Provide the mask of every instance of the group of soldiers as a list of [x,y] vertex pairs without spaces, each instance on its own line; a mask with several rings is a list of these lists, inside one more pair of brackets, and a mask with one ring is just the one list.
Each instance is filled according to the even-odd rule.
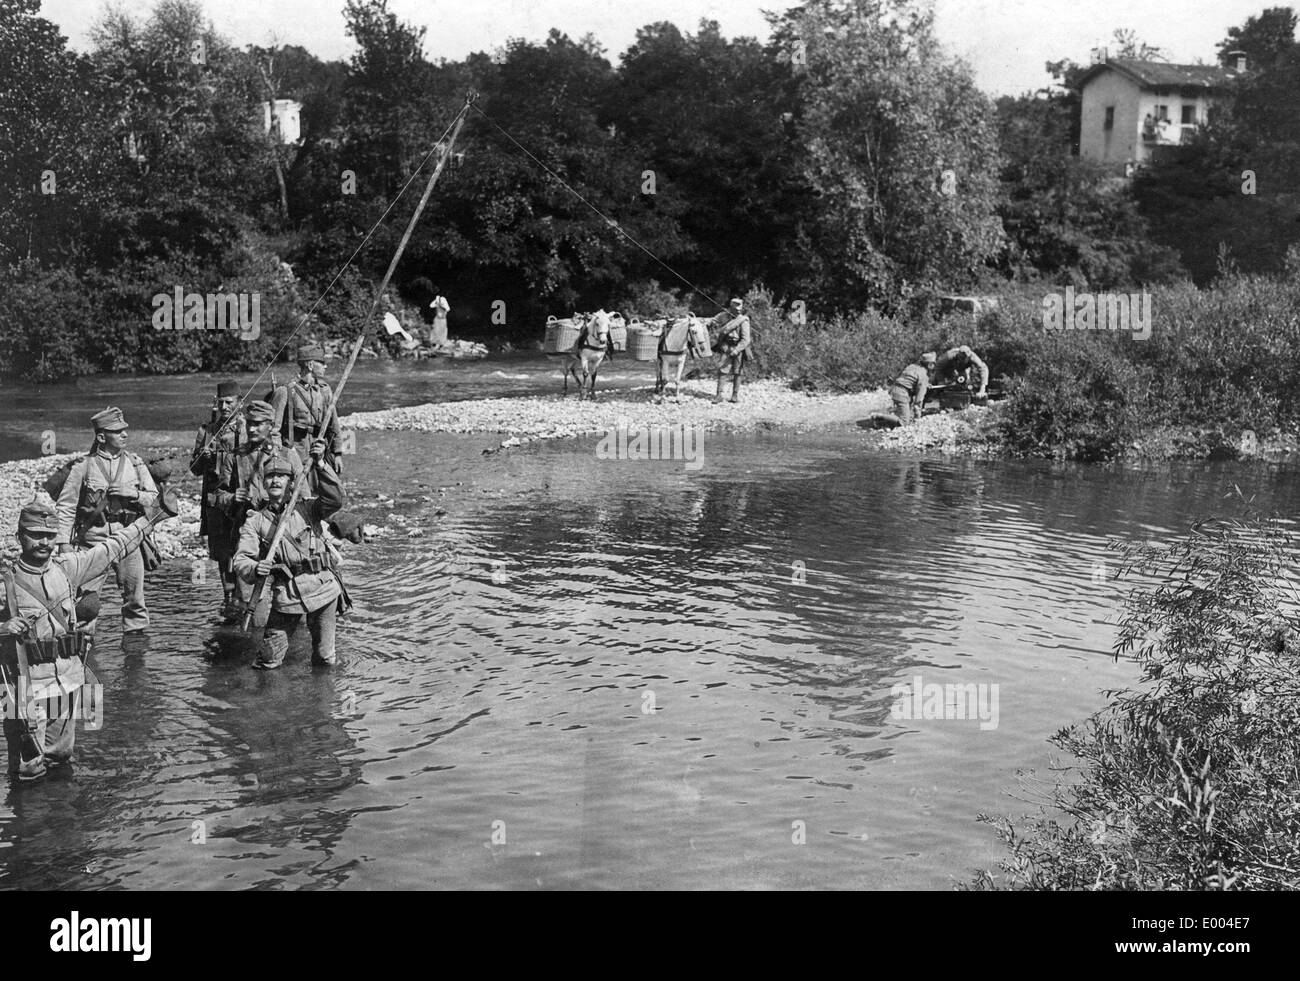
[[[247,401],[241,413],[236,382],[219,384],[210,421],[199,429],[190,463],[190,472],[202,478],[201,531],[220,573],[223,597],[221,614],[230,623],[251,610],[265,627],[254,667],[267,671],[283,664],[292,636],[305,618],[312,642],[312,664],[335,663],[335,619],[351,605],[338,570],[339,556],[326,528],[355,541],[363,534],[359,521],[339,514],[344,500],[338,458],[340,432],[331,389],[324,379],[326,355],[319,345],[302,345],[296,353],[300,373],[287,385],[274,387],[267,400]],[[94,442],[89,453],[73,465],[53,507],[37,499],[20,510],[17,535],[21,555],[0,584],[0,675],[5,697],[4,725],[10,773],[22,781],[36,780],[71,760],[82,691],[90,676],[84,661],[93,643],[101,587],[112,571],[121,590],[124,650],[150,626],[144,591],[145,562],[141,552],[157,519],[178,513],[174,491],[160,488],[142,458],[127,449],[128,425],[121,409],[111,407],[92,416]],[[309,470],[293,510],[285,509],[304,466]],[[268,587],[268,604],[254,603],[261,583]],[[280,535],[273,555],[269,545]]]
[[921,417],[929,387],[938,384],[950,385],[960,380],[968,381],[974,398],[986,397],[989,374],[987,366],[971,348],[965,345],[947,349],[941,353],[927,352],[921,355],[917,362],[908,365],[892,385],[890,394],[894,407],[894,415],[900,424],[906,425]]

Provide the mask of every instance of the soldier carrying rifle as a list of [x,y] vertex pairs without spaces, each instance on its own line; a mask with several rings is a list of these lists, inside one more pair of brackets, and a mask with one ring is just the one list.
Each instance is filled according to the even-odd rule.
[[37,501],[27,505],[20,512],[17,535],[21,554],[13,569],[3,576],[0,592],[0,677],[5,689],[4,725],[10,773],[22,781],[38,780],[51,768],[71,762],[75,738],[75,723],[87,674],[84,663],[91,636],[83,625],[97,613],[94,594],[77,603],[78,590],[135,554],[151,524],[162,514],[175,515],[178,510],[171,490],[158,505],[152,500],[142,506],[146,514],[109,532],[98,543],[83,550],[54,555],[55,542],[61,535],[56,509]]
[[238,616],[236,593],[237,580],[231,569],[237,529],[233,527],[227,510],[219,506],[218,494],[223,476],[228,479],[233,469],[233,457],[247,441],[243,415],[237,413],[238,387],[232,380],[219,383],[210,421],[199,428],[190,462],[190,472],[202,478],[200,522],[199,534],[206,537],[209,557],[217,564],[223,591],[222,616],[228,620]]

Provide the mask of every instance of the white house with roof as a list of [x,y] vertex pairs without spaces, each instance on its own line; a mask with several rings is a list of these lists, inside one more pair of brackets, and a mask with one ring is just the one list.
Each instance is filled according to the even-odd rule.
[[1190,133],[1207,122],[1211,106],[1228,93],[1232,80],[1245,70],[1245,56],[1236,57],[1233,70],[1217,66],[1173,64],[1122,58],[1103,57],[1082,75],[1078,83],[1081,99],[1080,156],[1098,162],[1127,175],[1159,153],[1161,148],[1178,146]]

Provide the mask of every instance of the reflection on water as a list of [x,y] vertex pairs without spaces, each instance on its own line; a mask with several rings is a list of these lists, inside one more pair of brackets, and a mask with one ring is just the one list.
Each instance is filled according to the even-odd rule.
[[[347,574],[359,607],[339,636],[340,668],[313,671],[305,649],[280,673],[250,672],[248,641],[213,628],[219,586],[190,583],[186,564],[169,564],[150,580],[158,626],[147,654],[124,656],[107,640],[95,660],[107,690],[105,728],[81,734],[75,778],[9,793],[0,811],[0,884],[7,887],[366,888],[739,887],[945,888],[1000,856],[977,812],[1022,810],[1009,796],[1017,769],[1047,765],[1047,736],[1103,704],[1098,690],[1130,681],[1132,667],[1109,659],[1121,586],[1091,579],[1108,537],[1166,536],[1217,506],[1235,483],[1266,508],[1291,499],[1291,473],[1190,467],[1141,472],[1030,464],[861,456],[854,436],[710,436],[704,469],[691,474],[678,463],[596,460],[595,437],[480,457],[489,440],[370,432],[351,472],[356,503],[394,533],[349,555]],[[1000,726],[983,732],[977,721],[892,719],[890,688],[920,675],[926,682],[999,685]]]

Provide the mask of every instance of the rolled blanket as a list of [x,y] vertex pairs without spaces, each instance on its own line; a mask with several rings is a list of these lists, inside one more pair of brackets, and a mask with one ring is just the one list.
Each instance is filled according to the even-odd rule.
[[147,462],[147,468],[156,485],[160,485],[170,480],[175,468],[175,462],[169,458],[164,457]]
[[331,532],[337,537],[351,542],[355,544],[362,544],[365,540],[365,527],[364,520],[361,516],[345,510],[341,510],[332,515],[328,520],[328,526]]

